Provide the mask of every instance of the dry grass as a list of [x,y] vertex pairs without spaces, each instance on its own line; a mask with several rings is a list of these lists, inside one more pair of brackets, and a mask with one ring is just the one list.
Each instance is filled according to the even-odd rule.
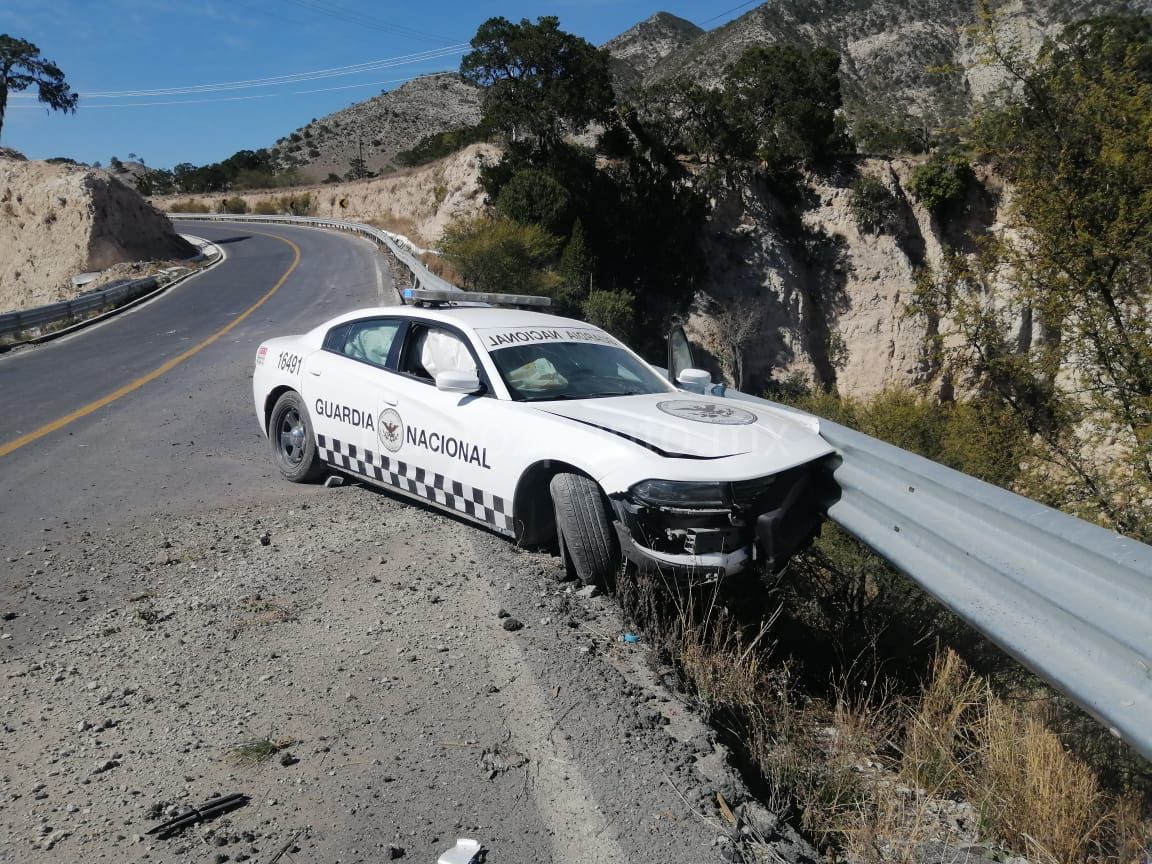
[[[844,734],[835,726],[832,707],[822,701],[804,697],[795,685],[791,667],[774,659],[771,631],[775,618],[769,617],[752,630],[744,629],[718,600],[715,589],[698,592],[642,577],[620,581],[621,604],[670,655],[711,723],[722,731],[747,760],[757,766],[770,792],[765,803],[772,812],[797,815],[806,831],[823,841],[852,829],[866,793],[857,766],[863,754],[857,749],[859,727]],[[856,725],[868,722],[862,713],[853,718]]]
[[208,204],[196,199],[188,198],[174,201],[168,204],[168,211],[175,213],[208,213],[211,209]]
[[974,748],[973,715],[985,698],[986,685],[973,675],[955,652],[947,649],[936,658],[931,675],[909,716],[902,740],[901,775],[906,782],[935,794],[943,794],[961,791],[966,784],[962,765]]
[[1013,707],[989,695],[982,720],[983,743],[970,794],[976,796],[989,828],[1015,849],[1019,849],[1036,861],[1063,864],[1090,860],[1101,829],[1113,818],[1095,777],[1088,767],[1074,759],[1059,740],[1037,717],[1019,714]]
[[290,607],[275,601],[266,599],[258,595],[242,598],[241,605],[246,617],[233,623],[230,636],[234,639],[250,627],[261,626],[269,626],[298,620],[297,613]]
[[297,620],[297,615],[291,608],[280,603],[256,596],[247,598],[244,602],[252,615],[251,622],[258,625],[270,625],[288,622]]
[[285,737],[276,739],[265,737],[255,737],[236,745],[230,749],[228,754],[230,759],[238,764],[246,766],[257,766],[272,759],[277,754],[296,743],[295,739]]
[[432,273],[444,279],[453,285],[462,286],[465,282],[464,276],[450,263],[443,256],[429,253],[424,253],[418,257]]
[[623,578],[617,590],[626,613],[674,663],[710,721],[761,776],[769,810],[797,819],[811,840],[830,854],[849,852],[862,862],[921,862],[926,849],[961,848],[980,841],[1027,857],[1038,864],[1143,864],[1152,846],[1152,822],[1137,795],[1108,796],[1091,769],[1072,755],[1035,709],[1026,710],[994,694],[988,682],[972,672],[954,651],[941,651],[919,693],[899,695],[881,681],[848,680],[828,688],[830,696],[820,699],[802,692],[790,663],[776,656],[772,614],[751,628],[729,612],[715,589],[694,592],[653,579]]

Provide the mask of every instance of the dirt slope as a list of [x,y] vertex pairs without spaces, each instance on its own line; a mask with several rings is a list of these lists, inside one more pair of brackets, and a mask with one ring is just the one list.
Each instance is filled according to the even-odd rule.
[[27,308],[67,299],[77,293],[70,280],[78,273],[102,270],[122,262],[187,258],[195,254],[195,249],[177,235],[168,218],[154,209],[138,194],[105,173],[83,167],[25,160],[0,153],[0,312]]

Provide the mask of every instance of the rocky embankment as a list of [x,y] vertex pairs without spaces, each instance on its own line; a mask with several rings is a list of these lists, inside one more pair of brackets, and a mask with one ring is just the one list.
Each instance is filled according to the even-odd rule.
[[139,194],[102,171],[74,165],[29,161],[10,150],[0,152],[0,312],[28,308],[68,299],[78,293],[71,280],[79,273],[99,271],[127,262],[180,260],[197,254],[195,248],[178,236],[167,217],[147,204]]
[[[797,373],[812,383],[836,386],[843,395],[868,396],[887,388],[928,382],[938,373],[928,352],[931,322],[910,312],[919,273],[938,270],[948,254],[973,251],[964,236],[1002,233],[1002,200],[990,191],[994,177],[973,186],[961,212],[942,224],[908,193],[909,178],[920,159],[913,158],[861,158],[828,176],[809,176],[804,193],[809,202],[800,212],[801,230],[797,231],[791,206],[774,198],[762,182],[732,191],[716,202],[703,241],[709,276],[695,299],[685,326],[690,338],[709,352],[709,365],[732,381],[731,323],[738,320],[749,333],[744,354],[744,385],[752,393]],[[887,186],[897,204],[897,216],[882,231],[861,227],[852,207],[852,184],[861,176],[875,177]]]
[[396,172],[377,179],[335,184],[324,184],[284,190],[240,191],[225,193],[164,196],[154,199],[155,206],[170,212],[191,202],[217,213],[225,199],[242,199],[248,213],[277,212],[277,201],[287,195],[310,195],[310,215],[371,223],[409,236],[417,245],[434,246],[451,220],[479,215],[486,198],[479,185],[479,169],[500,159],[500,149],[490,144],[475,144],[446,158],[419,168]]

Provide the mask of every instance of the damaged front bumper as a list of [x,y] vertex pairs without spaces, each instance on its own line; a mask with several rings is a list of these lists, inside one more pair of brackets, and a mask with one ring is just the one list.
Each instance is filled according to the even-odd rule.
[[626,558],[644,572],[665,572],[676,575],[698,576],[704,579],[712,579],[736,574],[746,568],[751,556],[751,548],[741,548],[731,552],[716,552],[700,554],[680,554],[658,551],[636,542],[630,530],[619,522],[615,522],[622,552]]
[[623,555],[644,572],[662,572],[677,577],[710,580],[737,574],[754,561],[762,561],[771,572],[780,572],[795,553],[804,549],[815,537],[829,505],[830,465],[824,461],[805,465],[771,476],[722,484],[724,505],[702,507],[657,505],[639,499],[634,495],[623,495],[612,498],[617,518],[615,525]]

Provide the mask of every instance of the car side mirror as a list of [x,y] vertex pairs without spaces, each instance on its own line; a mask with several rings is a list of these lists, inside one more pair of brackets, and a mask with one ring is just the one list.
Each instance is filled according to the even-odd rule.
[[676,378],[676,382],[679,387],[685,390],[703,395],[709,392],[712,382],[710,373],[704,370],[689,368],[680,370]]
[[435,383],[438,390],[451,393],[470,394],[477,394],[483,390],[483,385],[475,373],[455,370],[447,370],[436,373]]

